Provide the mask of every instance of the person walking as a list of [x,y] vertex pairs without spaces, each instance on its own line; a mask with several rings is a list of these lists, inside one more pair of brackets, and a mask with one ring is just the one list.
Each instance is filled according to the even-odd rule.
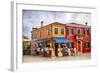
[[68,54],[68,47],[66,45],[64,48],[64,56],[67,56]]
[[51,53],[51,58],[55,58],[55,56],[56,58],[54,49],[51,45],[50,49]]
[[62,51],[62,49],[60,45],[59,45],[57,50],[58,52],[58,57],[62,57],[63,56]]
[[45,49],[41,47],[41,56],[45,56],[44,50]]
[[68,56],[71,56],[70,48],[68,48]]
[[40,53],[40,47],[37,47],[37,54],[39,57]]

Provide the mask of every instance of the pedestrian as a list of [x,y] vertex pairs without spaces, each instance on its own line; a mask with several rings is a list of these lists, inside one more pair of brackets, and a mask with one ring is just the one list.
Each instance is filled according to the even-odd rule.
[[34,55],[35,50],[34,49],[34,45],[32,45],[31,48],[31,55]]
[[68,54],[68,47],[66,45],[64,48],[64,56],[67,56]]
[[69,47],[68,50],[68,56],[71,56],[71,52]]
[[56,56],[55,57],[55,52],[53,46],[50,47],[51,54],[51,58],[55,58]]
[[58,52],[58,57],[62,57],[63,56],[62,51],[62,49],[60,45],[59,45],[57,50]]
[[47,56],[48,58],[49,54],[49,48],[47,46],[45,49],[45,56]]
[[74,56],[75,55],[74,48],[72,48],[70,49],[71,53],[71,56]]
[[74,48],[74,51],[76,57],[76,48]]
[[76,54],[78,57],[78,48],[76,48]]
[[40,50],[41,54],[41,56],[45,56],[44,49],[45,48],[41,48],[41,52]]
[[37,50],[37,54],[39,57],[40,53],[40,47],[38,47]]

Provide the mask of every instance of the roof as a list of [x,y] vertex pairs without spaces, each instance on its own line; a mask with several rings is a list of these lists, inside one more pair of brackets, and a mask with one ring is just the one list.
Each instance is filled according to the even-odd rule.
[[52,25],[57,24],[60,25],[65,25],[62,23],[58,22],[54,22],[48,25]]
[[[63,26],[67,25],[59,22],[54,22],[52,23],[51,23],[47,25],[43,26],[44,27],[52,25],[63,25]],[[41,27],[39,28],[33,28],[31,29],[37,30],[41,28],[43,27]]]
[[90,28],[90,26],[89,25],[85,25],[76,23],[67,23],[66,26],[72,26],[83,27]]

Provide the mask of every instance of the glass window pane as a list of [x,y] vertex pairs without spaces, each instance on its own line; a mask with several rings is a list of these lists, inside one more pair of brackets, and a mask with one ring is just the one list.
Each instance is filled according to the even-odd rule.
[[58,34],[58,28],[55,28],[54,31],[55,34]]
[[61,34],[64,34],[64,28],[61,29]]
[[85,35],[89,35],[89,30],[85,30]]
[[81,30],[82,29],[78,28],[78,34],[81,34]]
[[48,35],[50,35],[50,28],[48,28]]
[[85,46],[86,48],[90,48],[90,42],[85,42]]
[[73,29],[71,27],[69,30],[69,34],[73,35],[71,34],[73,34]]

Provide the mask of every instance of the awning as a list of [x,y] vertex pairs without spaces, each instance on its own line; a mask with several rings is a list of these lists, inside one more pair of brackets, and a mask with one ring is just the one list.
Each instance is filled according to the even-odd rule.
[[70,42],[70,40],[66,38],[54,38],[54,41],[57,43],[65,43]]
[[32,41],[35,42],[40,43],[44,41],[42,40],[34,40],[36,41]]
[[31,41],[34,42],[41,43],[45,41],[50,40],[50,38],[44,38],[46,39],[37,40]]
[[[70,40],[66,38],[54,38],[53,40],[57,43],[65,43],[70,42]],[[44,38],[46,39],[37,40],[31,41],[34,42],[41,43],[45,41],[50,40],[50,38]]]

